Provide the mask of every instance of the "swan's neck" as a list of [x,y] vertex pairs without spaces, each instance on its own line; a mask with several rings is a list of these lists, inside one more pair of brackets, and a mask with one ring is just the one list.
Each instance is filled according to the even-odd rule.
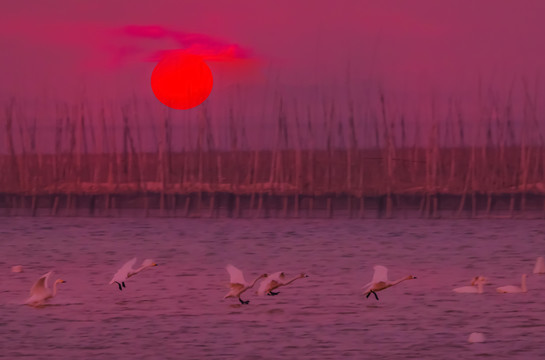
[[407,276],[402,278],[401,278],[390,283],[391,286],[395,285],[401,282],[406,280],[411,279],[411,276]]
[[53,286],[52,297],[56,296],[57,290],[57,288],[58,282],[55,282]]
[[527,292],[526,280],[526,276],[522,276],[521,283],[521,288],[523,292]]
[[135,273],[135,274],[140,272],[150,266],[146,265],[143,265],[145,266],[142,266],[133,272]]
[[483,284],[482,282],[478,282],[477,285],[477,293],[481,294],[482,292],[483,294]]
[[283,285],[288,285],[295,281],[296,280],[300,278],[301,278],[301,276],[297,276],[292,279],[284,283]]
[[251,288],[255,285],[257,281],[263,277],[264,276],[258,276],[252,283],[248,285],[247,289]]
[[133,271],[128,273],[127,277],[130,277],[135,275],[147,268],[152,266],[154,265],[144,265],[139,268]]

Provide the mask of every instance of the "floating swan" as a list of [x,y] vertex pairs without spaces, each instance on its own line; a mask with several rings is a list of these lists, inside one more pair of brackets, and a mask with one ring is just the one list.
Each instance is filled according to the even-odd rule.
[[377,264],[374,268],[374,274],[372,279],[370,283],[366,284],[363,288],[365,289],[364,294],[368,298],[370,294],[374,294],[375,297],[378,301],[377,291],[381,291],[390,287],[398,284],[403,281],[412,279],[416,279],[416,277],[412,275],[409,275],[394,281],[389,281],[387,277],[387,273],[388,271],[386,267]]
[[52,271],[50,271],[38,279],[32,287],[30,291],[30,296],[25,302],[25,304],[36,307],[44,304],[45,301],[55,296],[57,292],[57,284],[61,283],[65,283],[65,281],[61,279],[56,280],[53,285],[53,290],[50,289],[47,284]]
[[16,266],[12,266],[11,271],[15,273],[19,273],[23,272],[23,268],[22,265],[14,265]]
[[545,272],[545,259],[542,257],[538,257],[535,265],[533,271],[534,274],[544,274]]
[[224,299],[232,297],[238,298],[241,304],[249,304],[249,300],[245,301],[241,300],[241,294],[247,290],[253,287],[259,279],[264,278],[268,276],[267,274],[263,274],[259,276],[251,283],[247,283],[244,278],[242,271],[230,264],[225,267],[230,276],[230,291],[225,295]]
[[268,279],[261,282],[259,289],[257,293],[260,295],[276,295],[279,293],[272,291],[282,286],[286,286],[290,284],[296,280],[302,278],[309,276],[303,273],[296,276],[290,280],[287,280],[284,272],[276,272],[266,278]]
[[468,342],[473,343],[481,343],[485,341],[485,337],[483,333],[478,332],[475,332],[471,333],[468,339]]
[[510,285],[499,287],[497,288],[497,292],[502,293],[525,293],[527,292],[526,281],[527,275],[523,274],[521,278],[521,284],[520,288],[519,286]]
[[142,265],[137,269],[132,268],[136,262],[136,256],[123,265],[115,274],[112,279],[109,283],[110,284],[116,283],[121,291],[125,287],[125,281],[129,278],[137,274],[145,269],[158,265],[150,259],[145,259],[142,263]]
[[483,292],[483,286],[486,282],[486,278],[482,276],[477,276],[473,278],[471,282],[471,286],[466,286],[460,287],[453,289],[454,292],[461,293],[475,293],[482,294]]

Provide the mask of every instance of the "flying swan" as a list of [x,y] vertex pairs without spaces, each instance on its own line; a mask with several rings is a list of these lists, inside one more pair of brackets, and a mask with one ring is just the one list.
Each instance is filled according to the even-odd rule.
[[57,292],[57,284],[61,283],[65,283],[65,281],[61,279],[56,279],[53,285],[53,290],[50,289],[47,284],[49,282],[49,278],[52,273],[52,270],[38,279],[32,287],[30,291],[30,296],[25,302],[25,304],[36,307],[43,305],[45,301],[55,296]]
[[232,297],[237,298],[241,304],[249,304],[249,300],[245,301],[241,299],[241,294],[254,286],[259,279],[264,278],[268,276],[266,273],[259,276],[251,283],[247,283],[243,275],[242,271],[230,264],[225,267],[230,276],[230,291],[225,295],[224,299]]
[[482,276],[477,276],[473,278],[471,282],[471,286],[466,286],[455,288],[453,290],[454,292],[461,293],[475,293],[482,294],[483,292],[483,285],[486,284],[486,278]]
[[272,274],[265,280],[261,283],[259,288],[257,292],[259,296],[260,295],[265,295],[265,294],[273,296],[278,294],[280,292],[274,292],[272,291],[282,286],[286,286],[290,284],[296,280],[302,278],[309,276],[303,273],[302,273],[294,277],[290,280],[287,280],[284,272],[277,272]]
[[527,292],[526,281],[527,275],[523,274],[521,278],[521,286],[510,285],[499,287],[495,290],[500,293],[525,293]]
[[376,292],[381,291],[390,287],[398,284],[403,281],[412,279],[416,279],[416,277],[412,275],[409,275],[394,281],[388,281],[387,275],[388,269],[385,267],[377,264],[374,268],[374,274],[372,279],[370,283],[367,284],[362,288],[365,289],[364,294],[368,298],[372,293],[375,297],[377,301],[378,299]]
[[137,274],[145,269],[158,265],[150,259],[145,259],[141,265],[138,269],[134,269],[133,267],[136,262],[136,256],[123,265],[115,274],[112,279],[109,283],[110,285],[114,283],[118,284],[119,290],[123,290],[126,286],[125,285],[125,281],[129,278]]

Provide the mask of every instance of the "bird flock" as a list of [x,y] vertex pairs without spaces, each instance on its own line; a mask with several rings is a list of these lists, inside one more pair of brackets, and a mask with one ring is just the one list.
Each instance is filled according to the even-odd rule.
[[229,291],[224,297],[224,299],[229,298],[237,298],[241,304],[249,304],[249,300],[243,301],[240,296],[246,291],[254,287],[255,284],[261,279],[266,279],[261,282],[258,292],[257,290],[257,295],[265,295],[274,296],[280,293],[272,291],[282,286],[286,286],[298,279],[309,276],[303,273],[302,273],[289,280],[286,277],[285,272],[277,272],[270,275],[265,273],[258,276],[250,284],[245,280],[242,271],[230,264],[225,267],[230,276]]
[[[279,294],[278,288],[292,284],[296,280],[308,277],[304,272],[290,278],[283,271],[270,274],[264,273],[256,277],[250,282],[246,281],[242,271],[229,263],[226,268],[230,278],[229,285],[229,290],[223,299],[236,298],[243,305],[249,304],[249,300],[244,300],[240,297],[248,290],[251,289],[261,280],[260,286],[256,292],[257,295],[275,296]],[[67,282],[59,278],[54,281],[51,288],[49,284],[52,270],[39,278],[30,289],[30,296],[23,304],[35,307],[40,307],[57,294],[57,285]],[[379,301],[377,293],[408,280],[416,279],[416,276],[408,275],[395,280],[388,280],[388,269],[381,265],[375,265],[373,277],[370,282],[363,287],[363,296],[369,298],[371,294]],[[121,292],[126,286],[125,281],[144,270],[157,266],[153,260],[145,258],[139,267],[135,268],[136,256],[124,264],[114,275],[109,284],[116,284]],[[487,278],[479,275],[473,278],[469,286],[458,287],[452,290],[457,293],[471,293],[480,294],[484,293],[484,286],[487,282]],[[495,290],[499,293],[524,293],[528,291],[526,283],[527,274],[521,274],[521,286],[513,285],[500,286]],[[545,261],[544,257],[538,257],[532,273],[537,274],[545,274]],[[22,272],[22,265],[12,266],[12,272]]]
[[[459,287],[453,289],[454,292],[461,293],[465,293],[484,294],[484,286],[487,282],[487,278],[483,276],[476,276],[471,280],[471,284],[468,286]],[[526,282],[528,275],[524,273],[521,276],[521,282],[520,286],[516,285],[509,285],[501,286],[496,288],[496,292],[504,294],[507,293],[526,293],[528,290]],[[545,259],[542,257],[538,257],[535,264],[533,271],[534,274],[545,274]]]
[[[48,285],[52,272],[52,270],[39,278],[30,289],[30,296],[24,303],[24,304],[35,307],[42,307],[46,302],[57,294],[57,285],[66,282],[65,280],[59,278],[54,281],[52,290]],[[151,259],[145,259],[139,268],[134,268],[137,259],[135,257],[124,264],[114,275],[109,284],[117,284],[120,290],[126,287],[125,282],[127,279],[150,267],[157,266]],[[22,268],[21,264],[16,266],[12,267],[12,272],[22,272]]]

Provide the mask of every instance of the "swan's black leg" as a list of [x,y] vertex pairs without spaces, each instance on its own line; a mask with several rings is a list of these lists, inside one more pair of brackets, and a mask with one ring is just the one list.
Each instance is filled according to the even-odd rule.
[[126,287],[124,282],[122,282],[122,286],[125,288]]
[[369,297],[371,293],[372,292],[368,292],[367,296],[365,297],[368,298],[369,298]]
[[240,297],[239,299],[240,303],[243,304],[249,304],[249,300],[245,301],[243,301]]
[[115,281],[115,283],[117,283],[120,291],[121,290],[122,290],[121,284],[119,282]]
[[376,300],[380,300],[379,299],[375,291],[371,291],[374,295],[376,299]]
[[269,294],[269,295],[274,296],[279,294],[279,292],[274,292],[270,291]]

